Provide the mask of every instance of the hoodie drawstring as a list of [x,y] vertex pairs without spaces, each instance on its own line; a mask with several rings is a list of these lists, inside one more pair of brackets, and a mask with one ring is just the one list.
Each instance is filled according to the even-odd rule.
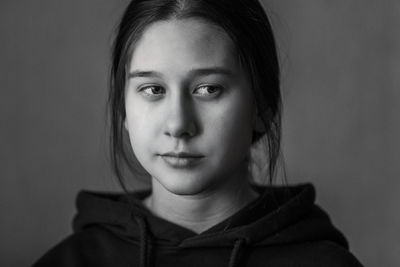
[[[134,218],[137,223],[139,227],[140,235],[140,267],[147,267],[149,266],[149,262],[151,251],[149,245],[149,238],[147,230],[147,226],[144,219],[140,216],[134,216]],[[228,267],[237,267],[240,258],[240,254],[241,250],[245,243],[245,239],[239,239],[235,241],[230,257]]]
[[134,218],[138,224],[140,232],[140,267],[148,267],[149,265],[150,254],[151,252],[149,245],[149,240],[147,232],[147,226],[144,220],[141,216],[134,216]]
[[229,263],[228,267],[236,267],[239,261],[240,257],[240,250],[243,246],[245,244],[245,240],[243,239],[238,239],[235,243],[230,256]]

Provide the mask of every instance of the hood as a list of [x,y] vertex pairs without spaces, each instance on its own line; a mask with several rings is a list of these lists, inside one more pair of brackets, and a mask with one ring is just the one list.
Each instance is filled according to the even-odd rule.
[[78,214],[74,218],[73,227],[76,232],[92,226],[101,226],[112,232],[120,238],[129,241],[135,240],[140,242],[141,246],[148,246],[146,241],[151,240],[159,245],[165,244],[182,248],[195,247],[215,247],[224,246],[233,248],[232,258],[236,257],[234,251],[239,249],[243,244],[254,247],[263,246],[301,243],[322,240],[328,240],[348,249],[348,244],[344,237],[332,224],[327,214],[315,204],[315,190],[312,184],[303,184],[294,186],[275,186],[263,187],[257,186],[253,188],[260,193],[260,197],[226,220],[199,234],[198,234],[153,215],[141,202],[151,191],[144,191],[138,192],[131,195],[82,191],[78,194],[77,203]]

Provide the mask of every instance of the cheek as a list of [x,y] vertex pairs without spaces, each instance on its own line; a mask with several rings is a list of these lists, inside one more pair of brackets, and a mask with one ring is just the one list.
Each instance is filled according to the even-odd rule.
[[231,157],[236,154],[246,154],[250,148],[252,135],[252,107],[246,102],[242,102],[240,98],[236,101],[228,102],[227,105],[220,107],[221,108],[218,112],[214,112],[214,114],[220,114],[214,118],[209,126],[209,130],[215,139],[215,143],[223,154],[229,157]]
[[127,101],[126,110],[126,127],[128,131],[131,144],[135,154],[137,154],[144,150],[148,146],[151,139],[154,135],[154,121],[147,115],[145,107],[139,103],[133,103],[133,101]]
[[251,136],[252,128],[252,122],[254,110],[252,103],[251,93],[246,94],[245,92],[240,91],[233,99],[227,107],[224,112],[227,119],[227,125],[224,126],[234,135],[240,137],[238,138],[243,138],[248,137],[249,133]]
[[155,119],[157,119],[153,116],[157,113],[153,109],[153,107],[144,101],[139,96],[132,92],[134,90],[127,92],[126,99],[125,107],[126,113],[126,118],[129,129],[134,132],[135,135],[139,135],[142,131],[148,131],[154,122],[155,124]]

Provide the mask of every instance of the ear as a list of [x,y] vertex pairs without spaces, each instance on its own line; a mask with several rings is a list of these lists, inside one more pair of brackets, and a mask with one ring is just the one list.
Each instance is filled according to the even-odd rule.
[[125,130],[129,131],[128,130],[128,125],[126,117],[124,121],[125,122],[123,122]]

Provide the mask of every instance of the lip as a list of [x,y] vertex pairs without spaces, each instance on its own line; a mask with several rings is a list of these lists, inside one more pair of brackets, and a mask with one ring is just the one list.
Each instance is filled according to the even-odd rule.
[[166,153],[160,154],[160,155],[164,161],[166,163],[173,168],[188,168],[193,167],[201,162],[201,158],[205,157],[199,154],[195,154],[186,152],[168,152]]
[[203,156],[199,154],[197,154],[186,152],[167,152],[159,155],[167,157],[184,158],[202,158]]
[[161,156],[165,163],[166,163],[171,167],[177,169],[179,168],[184,169],[192,168],[193,167],[200,163],[202,159],[202,157],[181,157],[165,156]]

